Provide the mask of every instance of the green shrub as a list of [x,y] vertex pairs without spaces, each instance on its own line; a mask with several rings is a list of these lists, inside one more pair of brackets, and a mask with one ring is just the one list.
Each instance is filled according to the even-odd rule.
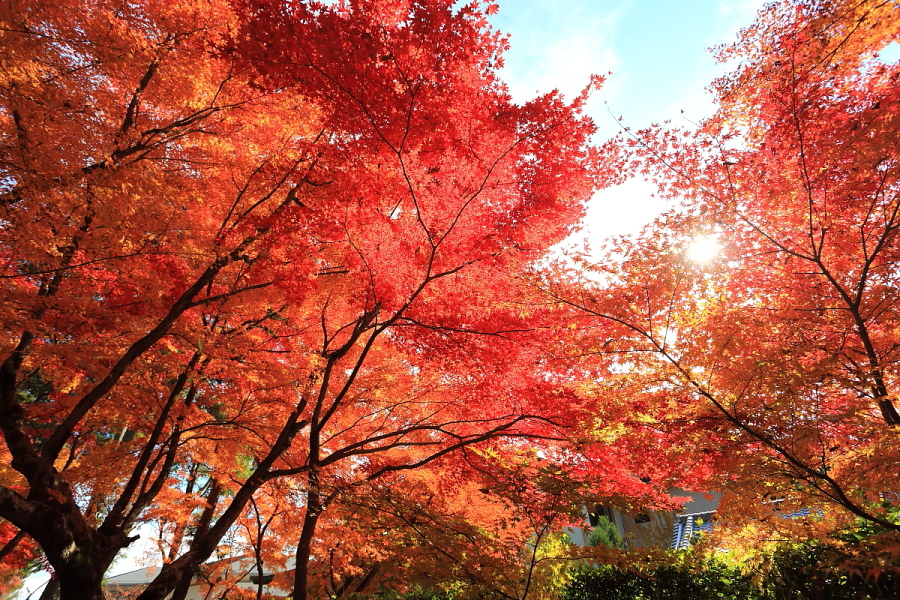
[[842,556],[838,548],[821,542],[809,542],[801,544],[781,546],[764,561],[762,574],[757,581],[739,569],[720,562],[710,561],[702,570],[692,570],[676,565],[661,566],[645,573],[623,571],[610,566],[582,567],[564,590],[563,600],[895,600],[900,598],[900,576],[885,572],[877,578],[857,575],[843,571],[833,566],[841,560]]
[[634,573],[607,566],[581,570],[565,588],[564,600],[751,600],[760,598],[749,577],[736,568],[712,561],[704,570],[693,572],[680,566],[661,566],[647,573]]
[[891,600],[900,598],[900,577],[894,574],[883,573],[878,577],[864,577],[841,571],[829,566],[838,562],[841,556],[837,548],[820,542],[808,542],[802,544],[781,547],[772,554],[770,565],[761,584],[766,600]]

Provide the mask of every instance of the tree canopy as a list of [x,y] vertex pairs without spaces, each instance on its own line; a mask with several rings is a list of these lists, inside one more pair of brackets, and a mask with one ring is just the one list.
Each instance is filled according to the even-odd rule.
[[[634,513],[679,505],[665,493],[672,487],[727,491],[716,542],[839,536],[862,521],[870,528],[853,567],[873,573],[893,563],[900,547],[896,509],[900,329],[897,234],[900,223],[900,66],[879,60],[877,52],[900,38],[895,2],[786,0],[770,4],[721,56],[738,66],[713,84],[719,109],[695,131],[654,126],[597,146],[584,105],[599,76],[571,101],[554,92],[516,104],[497,73],[508,41],[488,24],[495,5],[434,0],[273,1],[10,0],[0,5],[0,432],[0,555],[17,571],[39,551],[65,599],[101,599],[103,575],[142,523],[157,527],[160,568],[139,599],[180,598],[211,556],[249,556],[259,577],[265,567],[295,600],[346,595],[448,580],[476,595],[522,599],[553,594],[568,565],[589,560],[627,561],[618,548],[568,548],[559,530],[579,522],[583,507],[606,503]],[[636,236],[618,239],[600,257],[559,260],[553,248],[575,230],[594,190],[633,175],[645,175],[681,204]],[[721,247],[709,262],[690,259],[687,249],[702,238]]]
[[[585,342],[608,374],[596,389],[608,399],[603,414],[606,430],[643,432],[677,448],[675,454],[709,474],[711,486],[732,491],[730,515],[745,519],[742,540],[773,538],[772,529],[813,538],[833,534],[860,517],[887,531],[894,545],[899,528],[894,512],[897,468],[898,298],[898,217],[900,209],[899,65],[880,61],[877,53],[900,36],[893,2],[789,2],[768,5],[733,45],[718,49],[720,57],[739,65],[712,85],[720,108],[694,132],[661,126],[626,133],[606,147],[616,168],[645,174],[682,205],[590,267],[605,282],[566,292],[561,285],[550,293],[582,311]],[[691,248],[698,240],[715,241],[719,253],[705,262],[691,258]],[[803,509],[812,516],[801,519],[781,518]]]
[[344,4],[260,2],[113,2],[5,3],[2,9],[2,214],[4,361],[0,367],[0,420],[6,445],[0,515],[38,541],[67,598],[99,598],[102,575],[140,521],[162,522],[165,564],[140,598],[162,598],[185,583],[231,531],[257,510],[292,510],[268,531],[298,556],[294,598],[305,598],[318,521],[334,499],[378,479],[463,454],[462,449],[487,442],[518,448],[524,440],[559,440],[584,411],[547,365],[543,343],[555,335],[547,311],[531,310],[517,277],[573,229],[595,184],[588,140],[594,126],[579,111],[584,95],[567,104],[555,92],[517,106],[495,74],[505,40],[488,27],[483,6],[433,2],[372,1]]

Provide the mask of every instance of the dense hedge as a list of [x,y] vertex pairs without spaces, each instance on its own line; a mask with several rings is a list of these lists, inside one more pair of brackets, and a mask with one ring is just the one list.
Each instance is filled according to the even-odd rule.
[[840,562],[841,556],[837,548],[818,542],[811,542],[791,547],[782,547],[771,556],[771,563],[761,584],[765,600],[857,600],[862,599],[895,600],[900,599],[900,578],[895,574],[885,573],[876,578],[849,574],[828,566]]
[[838,559],[837,548],[816,542],[781,548],[771,555],[762,575],[755,579],[737,568],[711,561],[703,570],[693,571],[677,566],[661,566],[647,573],[622,571],[612,567],[582,568],[565,588],[563,596],[566,600],[900,600],[900,576],[884,573],[879,578],[855,576],[828,566]]
[[663,566],[645,574],[638,574],[609,567],[581,570],[565,589],[564,600],[720,600],[724,598],[739,600],[756,600],[760,596],[748,577],[735,568],[712,563],[708,568],[700,572],[693,572],[677,566]]

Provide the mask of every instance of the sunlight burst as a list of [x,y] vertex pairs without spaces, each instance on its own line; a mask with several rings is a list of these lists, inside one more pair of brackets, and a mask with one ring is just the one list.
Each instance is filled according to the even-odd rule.
[[687,258],[693,262],[700,263],[707,263],[714,259],[720,252],[722,248],[717,235],[711,234],[696,238],[691,242],[686,251]]

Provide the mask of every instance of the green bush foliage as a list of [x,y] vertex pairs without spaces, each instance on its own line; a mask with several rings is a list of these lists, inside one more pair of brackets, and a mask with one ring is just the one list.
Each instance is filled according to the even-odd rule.
[[866,576],[842,569],[839,565],[844,561],[846,550],[821,542],[809,542],[801,544],[780,546],[760,564],[760,572],[755,575],[718,561],[709,561],[699,570],[677,565],[660,566],[646,572],[624,571],[611,566],[582,567],[563,591],[564,600],[893,600],[900,598],[900,576],[890,572]]
[[693,572],[681,566],[660,566],[646,573],[624,571],[608,566],[581,570],[564,590],[564,600],[720,600],[725,598],[737,600],[756,600],[760,598],[749,577],[736,568],[719,563],[710,563],[704,570]]
[[892,573],[882,573],[877,578],[873,575],[867,576],[843,570],[833,566],[840,563],[844,557],[838,548],[821,542],[808,542],[803,544],[781,547],[774,552],[760,586],[766,600],[894,600],[900,597],[900,576]]

